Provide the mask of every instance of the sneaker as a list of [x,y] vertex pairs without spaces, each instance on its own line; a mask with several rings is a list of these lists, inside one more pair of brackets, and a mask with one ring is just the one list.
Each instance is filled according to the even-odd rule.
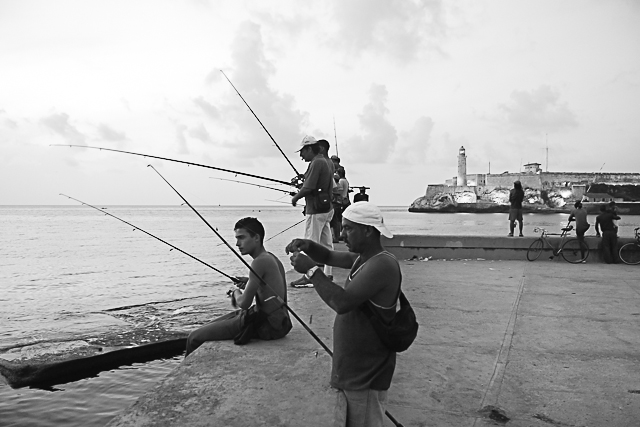
[[520,232],[519,237],[523,237],[525,236],[521,233]]
[[300,278],[294,281],[290,282],[290,286],[296,288],[309,287],[313,287],[313,283],[304,276],[301,276]]
[[509,237],[513,237],[513,233],[509,233],[508,236]]

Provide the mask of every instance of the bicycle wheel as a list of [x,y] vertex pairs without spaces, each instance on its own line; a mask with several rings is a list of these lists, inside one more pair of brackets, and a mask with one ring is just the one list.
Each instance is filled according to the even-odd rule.
[[640,245],[633,242],[631,242],[624,245],[620,248],[619,253],[620,258],[625,264],[632,265],[636,265],[640,264]]
[[542,251],[544,245],[543,241],[540,237],[532,243],[528,249],[527,254],[527,259],[530,261],[535,261],[540,255]]
[[589,253],[589,249],[587,245],[583,242],[577,239],[569,239],[562,245],[561,252],[562,257],[569,263],[580,263],[588,257]]

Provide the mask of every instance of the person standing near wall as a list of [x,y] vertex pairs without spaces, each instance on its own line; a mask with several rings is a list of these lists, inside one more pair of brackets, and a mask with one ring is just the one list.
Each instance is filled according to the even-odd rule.
[[519,224],[519,236],[523,238],[523,224],[522,203],[524,199],[524,192],[520,181],[514,181],[514,188],[510,192],[509,200],[510,204],[509,218],[510,224],[510,233],[508,234],[509,238],[514,236],[515,224],[516,219]]
[[602,229],[602,240],[601,244],[604,261],[608,264],[617,263],[617,228],[614,221],[621,219],[606,206],[608,205],[602,205],[600,208],[601,213],[596,218],[595,224],[596,236],[600,237],[600,229]]
[[[575,209],[571,211],[568,221],[576,221],[576,236],[579,241],[584,242],[584,237],[586,232],[590,227],[590,225],[587,218],[588,216],[586,209],[583,209],[582,201],[577,201],[574,205]],[[587,262],[584,260],[585,254],[581,246],[581,254],[583,259],[582,263]]]

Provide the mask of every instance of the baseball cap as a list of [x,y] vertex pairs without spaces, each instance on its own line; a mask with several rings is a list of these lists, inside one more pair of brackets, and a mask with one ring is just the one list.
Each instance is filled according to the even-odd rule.
[[299,151],[306,146],[311,145],[313,145],[317,143],[317,140],[312,136],[306,135],[302,140],[300,145],[300,149],[296,151],[298,152]]
[[352,222],[364,225],[372,226],[378,230],[382,235],[388,238],[392,238],[393,234],[386,228],[380,209],[375,205],[368,202],[362,201],[351,204],[342,214],[342,217],[347,219]]

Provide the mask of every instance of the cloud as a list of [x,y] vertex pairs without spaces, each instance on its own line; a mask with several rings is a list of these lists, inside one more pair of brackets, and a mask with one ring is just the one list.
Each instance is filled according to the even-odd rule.
[[416,120],[411,130],[400,132],[400,137],[393,156],[392,161],[398,164],[422,164],[426,162],[426,155],[434,125],[434,121],[430,117],[422,116]]
[[394,150],[395,145],[398,138],[396,130],[386,117],[389,111],[386,106],[387,98],[387,90],[384,85],[372,84],[369,93],[369,103],[364,106],[362,113],[358,115],[363,135],[353,137],[348,140],[348,146],[354,157],[357,157],[360,162],[384,162]]
[[202,123],[199,124],[199,125],[195,127],[188,130],[188,135],[193,138],[195,138],[203,142],[207,143],[211,143],[212,141],[210,134]]
[[[308,121],[308,114],[295,109],[295,100],[291,95],[278,93],[269,85],[269,79],[275,75],[275,67],[264,55],[264,46],[260,26],[253,22],[245,21],[238,28],[231,46],[232,67],[226,74],[264,126],[288,157],[295,151]],[[216,143],[235,149],[243,159],[282,156],[256,118],[229,85],[225,96],[215,105],[199,98],[194,101],[209,117],[219,113],[219,120],[227,129],[227,140],[217,140]],[[209,76],[206,81],[215,80]]]
[[204,112],[206,116],[217,121],[220,117],[220,113],[218,109],[212,104],[208,102],[201,96],[192,101]]
[[86,136],[75,128],[69,121],[69,115],[65,113],[57,113],[43,118],[39,121],[51,130],[63,137],[68,142],[75,145],[86,145]]
[[538,135],[549,132],[557,132],[577,127],[578,123],[574,113],[563,103],[559,101],[560,93],[547,85],[543,85],[531,92],[514,90],[509,103],[499,105],[499,109],[504,113],[504,118],[509,126],[516,131],[525,133]]
[[126,134],[123,132],[119,132],[113,129],[105,124],[101,124],[97,127],[99,138],[108,141],[123,141],[127,140]]
[[416,1],[394,0],[341,0],[334,3],[335,22],[339,26],[332,43],[336,47],[348,50],[349,54],[356,55],[365,50],[385,54],[405,62],[415,59],[426,51],[440,51],[438,45],[447,32],[447,25],[443,6],[441,0],[420,0]]
[[188,148],[186,134],[188,130],[187,126],[181,123],[175,123],[176,133],[176,139],[179,145],[178,153],[183,154],[189,154],[189,150]]

